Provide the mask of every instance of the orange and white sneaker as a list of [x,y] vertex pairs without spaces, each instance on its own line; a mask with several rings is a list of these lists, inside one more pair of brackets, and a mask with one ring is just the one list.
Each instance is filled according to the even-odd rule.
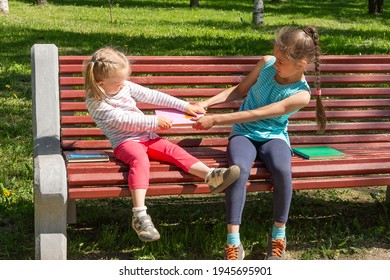
[[245,256],[244,248],[243,247],[241,243],[239,246],[235,245],[233,246],[229,244],[228,243],[224,249],[224,259],[227,260],[243,260]]

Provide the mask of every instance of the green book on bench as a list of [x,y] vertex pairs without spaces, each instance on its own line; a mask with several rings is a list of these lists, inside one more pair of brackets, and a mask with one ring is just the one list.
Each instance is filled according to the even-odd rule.
[[293,148],[293,152],[298,155],[306,159],[312,159],[310,160],[317,159],[325,159],[338,158],[342,158],[344,157],[344,153],[342,152],[327,146],[308,146],[310,147],[305,147]]

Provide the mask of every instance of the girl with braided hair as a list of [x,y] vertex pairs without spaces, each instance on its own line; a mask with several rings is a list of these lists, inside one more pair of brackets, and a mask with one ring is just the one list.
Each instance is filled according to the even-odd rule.
[[315,63],[317,106],[317,122],[319,131],[324,131],[326,119],[321,99],[319,64],[319,43],[317,30],[313,27],[308,27],[302,30],[294,27],[283,27],[276,35],[273,56],[263,56],[253,70],[236,86],[225,90],[214,97],[197,103],[204,108],[217,104],[245,98],[241,107],[238,112],[223,114],[206,115],[197,119],[193,127],[197,129],[208,129],[217,124],[233,124],[227,151],[228,160],[230,165],[238,165],[240,169],[240,177],[225,191],[226,201],[227,241],[224,251],[226,259],[238,260],[244,258],[244,250],[240,240],[239,232],[246,195],[246,185],[253,162],[257,159],[262,161],[270,173],[274,187],[273,192],[273,225],[268,244],[267,259],[285,259],[286,239],[285,231],[292,195],[292,179],[291,164],[292,152],[287,131],[288,120],[290,116],[309,103],[311,96],[310,88],[305,78],[304,72],[308,64]]

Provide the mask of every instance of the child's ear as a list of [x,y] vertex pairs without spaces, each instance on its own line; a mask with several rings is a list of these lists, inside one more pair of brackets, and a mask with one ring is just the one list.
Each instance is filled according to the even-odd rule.
[[298,67],[302,69],[305,69],[306,68],[308,64],[306,60],[300,60],[302,61],[298,62]]

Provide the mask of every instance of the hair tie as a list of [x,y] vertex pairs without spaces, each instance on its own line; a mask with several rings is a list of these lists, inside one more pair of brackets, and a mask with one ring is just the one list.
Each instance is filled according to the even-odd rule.
[[317,96],[321,96],[321,89],[318,89],[316,90]]
[[97,61],[94,57],[93,59],[92,57],[91,62],[96,63]]

